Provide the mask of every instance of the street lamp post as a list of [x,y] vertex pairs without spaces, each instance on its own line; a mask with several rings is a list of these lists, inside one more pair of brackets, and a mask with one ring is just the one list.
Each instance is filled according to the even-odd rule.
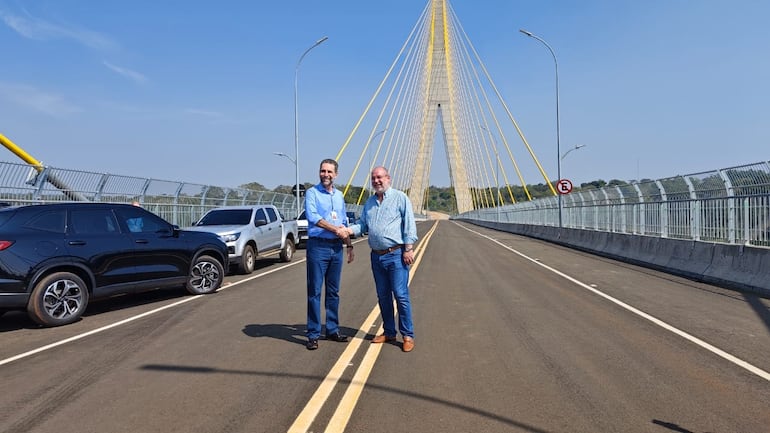
[[[558,66],[557,58],[553,50],[547,42],[541,38],[526,30],[520,28],[520,32],[527,36],[535,39],[542,43],[549,51],[553,58],[555,66],[556,98],[556,122],[557,144],[557,181],[561,180],[561,163],[560,140],[559,102],[559,89]],[[559,228],[562,228],[563,224],[562,219],[562,194],[557,191],[558,201],[558,212]]]
[[[372,144],[370,143],[375,140],[375,138],[387,131],[387,127],[375,133],[368,141],[366,147],[368,147]],[[367,150],[369,151],[370,169],[370,171],[373,167],[372,166],[374,162],[372,157],[371,154],[371,147]]]
[[294,88],[294,130],[295,152],[295,156],[294,160],[295,164],[295,183],[296,195],[297,217],[299,219],[300,211],[300,198],[299,175],[299,162],[298,149],[299,149],[298,134],[298,76],[300,65],[305,56],[314,48],[328,39],[328,37],[324,36],[307,49],[300,57],[296,65],[295,71]]
[[[287,154],[286,154],[282,152],[273,152],[273,154],[279,156],[284,157],[291,161],[295,166],[295,174],[297,169],[297,164],[296,160]],[[297,218],[299,217],[300,213],[299,205],[299,201],[298,199],[296,203],[297,209]],[[294,187],[297,188],[297,192],[299,192],[299,190],[298,185]]]
[[[366,145],[367,149],[368,147],[369,158],[370,166],[369,164],[370,173],[371,175],[371,171],[374,167],[373,166],[374,163],[373,158],[371,154],[371,148],[369,148],[369,147],[374,139],[381,134],[382,134],[387,131],[387,128],[386,128],[379,131],[372,136],[368,141]],[[373,195],[372,194],[372,187],[370,181],[369,183],[369,196]]]
[[500,195],[499,170],[501,164],[497,148],[497,141],[495,136],[483,125],[479,125],[482,129],[486,131],[492,137],[494,145],[494,150],[496,159],[496,163],[495,184],[496,182],[495,190],[496,192],[495,201],[497,213],[497,222],[500,222],[500,206],[502,205],[502,201]]
[[576,145],[576,146],[570,149],[561,156],[561,160],[562,160],[571,152],[582,148],[586,146],[587,145]]

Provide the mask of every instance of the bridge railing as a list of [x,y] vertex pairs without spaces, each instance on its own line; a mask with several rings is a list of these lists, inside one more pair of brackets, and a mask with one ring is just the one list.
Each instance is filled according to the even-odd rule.
[[47,167],[40,169],[26,164],[0,162],[0,201],[12,204],[35,204],[53,202],[81,200],[126,203],[137,200],[147,209],[169,221],[182,227],[190,226],[208,210],[220,206],[264,204],[273,204],[287,218],[295,218],[297,214],[296,198],[292,195],[270,192],[154,179]]
[[[562,227],[569,228],[733,244],[747,244],[759,246],[770,246],[770,162],[751,164],[712,171],[639,182],[634,181],[627,184],[596,189],[585,189],[562,197]],[[458,216],[462,218],[484,221],[558,227],[559,215],[558,198],[550,197],[501,207],[478,209]]]

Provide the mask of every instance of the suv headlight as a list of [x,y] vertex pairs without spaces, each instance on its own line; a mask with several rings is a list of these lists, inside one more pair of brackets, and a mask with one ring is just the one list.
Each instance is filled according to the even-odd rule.
[[237,240],[240,236],[240,231],[239,233],[229,234],[220,236],[223,242],[232,242]]

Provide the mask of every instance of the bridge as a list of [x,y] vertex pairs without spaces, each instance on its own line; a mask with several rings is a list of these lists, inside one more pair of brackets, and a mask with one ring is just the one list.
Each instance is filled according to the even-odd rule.
[[4,380],[0,401],[0,432],[72,433],[85,431],[204,432],[575,432],[765,432],[770,421],[766,407],[770,394],[770,301],[748,293],[729,290],[545,242],[456,221],[419,221],[419,242],[410,285],[416,330],[416,350],[403,354],[397,344],[373,345],[368,341],[382,330],[364,238],[359,240],[355,261],[343,269],[340,328],[354,339],[346,345],[321,339],[319,350],[307,351],[304,346],[305,300],[304,249],[288,264],[267,260],[250,276],[230,275],[219,294],[193,298],[176,291],[159,291],[92,304],[82,321],[60,328],[37,329],[23,313],[7,312],[0,320],[0,371]]
[[[375,164],[389,167],[396,187],[408,192],[416,212],[420,215],[418,257],[411,276],[418,349],[406,356],[396,346],[367,344],[380,327],[366,253],[345,269],[343,279],[343,325],[353,341],[346,346],[322,340],[319,352],[304,351],[304,252],[288,265],[268,262],[252,277],[229,275],[226,287],[215,296],[180,298],[176,292],[152,292],[133,299],[112,299],[92,306],[83,321],[64,328],[37,330],[23,315],[10,312],[0,319],[0,365],[5,379],[0,404],[0,430],[9,432],[128,431],[292,431],[459,431],[594,432],[599,431],[762,432],[770,425],[765,403],[770,400],[770,302],[770,164],[766,161],[655,180],[634,181],[559,195],[553,177],[549,176],[496,87],[447,1],[431,0],[336,156],[352,173],[343,186],[351,208],[366,200],[368,173]],[[291,195],[44,166],[28,154],[23,163],[0,163],[0,200],[15,203],[78,200],[127,202],[138,198],[146,208],[181,226],[189,225],[213,206],[271,202],[291,217],[301,212]],[[425,201],[437,145],[445,152],[458,212],[451,221],[432,221]],[[533,199],[520,167],[532,163],[552,194],[547,198]],[[10,140],[0,134],[0,142],[24,155]]]
[[[436,147],[444,148],[457,218],[530,235],[641,264],[767,294],[770,279],[760,270],[770,242],[770,165],[766,161],[655,180],[619,182],[606,187],[569,190],[569,183],[560,178],[560,163],[556,179],[549,177],[524,133],[447,0],[430,0],[336,155],[337,161],[351,173],[344,185],[345,198],[354,210],[368,197],[368,175],[375,165],[387,166],[397,188],[407,191],[416,214],[427,216],[431,173]],[[277,205],[289,217],[299,216],[301,203],[285,195],[233,188],[46,167],[0,133],[0,143],[21,157],[27,165],[4,164],[0,184],[0,200],[16,203],[65,200],[138,201],[160,215],[181,226],[189,226],[207,210],[214,206],[268,202]],[[552,196],[533,200],[522,167],[531,164]],[[558,66],[556,55],[556,144],[559,149]],[[542,39],[523,28],[521,32],[543,44],[554,55],[552,48]],[[508,177],[518,178],[519,184],[513,184]]]

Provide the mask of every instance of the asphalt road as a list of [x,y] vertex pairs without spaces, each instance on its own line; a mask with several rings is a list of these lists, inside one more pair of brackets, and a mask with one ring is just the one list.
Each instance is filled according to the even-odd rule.
[[216,294],[192,298],[179,291],[158,291],[93,303],[80,322],[59,328],[39,329],[22,313],[8,313],[0,318],[0,431],[5,433],[164,432],[481,432],[770,432],[770,304],[768,300],[593,256],[543,242],[450,221],[418,223],[421,241],[410,287],[416,328],[415,351],[403,354],[399,344],[371,345],[369,341],[380,326],[365,239],[357,242],[355,261],[344,268],[341,317],[344,332],[357,337],[347,344],[321,340],[319,351],[305,350],[305,253],[301,249],[290,264],[264,259],[251,276],[228,275],[226,287]]

